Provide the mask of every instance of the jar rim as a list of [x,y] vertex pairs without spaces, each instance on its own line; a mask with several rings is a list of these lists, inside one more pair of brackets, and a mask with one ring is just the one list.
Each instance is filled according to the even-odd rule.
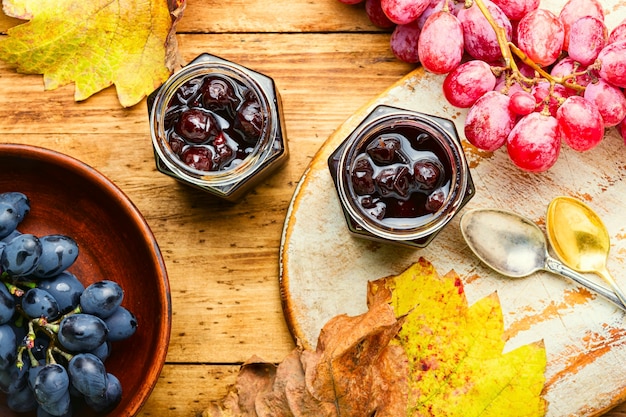
[[[337,190],[343,205],[348,214],[361,228],[380,238],[395,241],[411,241],[425,238],[441,230],[454,216],[463,203],[468,185],[469,170],[461,143],[452,136],[448,131],[429,115],[388,106],[380,105],[371,112],[369,117],[360,124],[347,138],[338,160]],[[450,189],[441,208],[431,215],[421,217],[421,222],[415,218],[407,218],[407,222],[391,225],[375,218],[363,210],[356,202],[349,169],[351,162],[378,133],[386,129],[405,126],[419,129],[433,137],[445,154],[451,167],[450,180]]]

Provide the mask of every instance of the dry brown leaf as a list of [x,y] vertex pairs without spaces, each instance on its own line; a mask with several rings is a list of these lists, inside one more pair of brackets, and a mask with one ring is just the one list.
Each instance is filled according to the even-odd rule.
[[383,303],[371,308],[368,312],[356,317],[338,316],[328,322],[321,332],[316,352],[297,348],[277,367],[254,360],[243,365],[236,383],[226,397],[220,401],[212,403],[202,417],[335,417],[376,415],[394,417],[406,410],[408,362],[401,347],[388,345],[402,326],[402,320],[397,320],[390,305]]

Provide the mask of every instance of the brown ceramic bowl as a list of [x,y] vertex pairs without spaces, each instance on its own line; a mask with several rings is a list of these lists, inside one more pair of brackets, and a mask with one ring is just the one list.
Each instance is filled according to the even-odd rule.
[[[76,240],[79,246],[79,257],[70,270],[86,285],[104,279],[110,279],[119,283],[125,291],[123,305],[136,315],[138,323],[136,333],[127,340],[112,343],[112,353],[105,363],[107,371],[117,376],[123,387],[122,401],[107,417],[129,417],[137,415],[155,386],[163,366],[168,348],[171,324],[171,303],[167,273],[158,245],[148,225],[138,210],[119,188],[94,169],[71,157],[46,149],[24,145],[0,144],[0,192],[17,191],[25,193],[31,201],[31,211],[17,229],[39,236],[54,233],[66,234]],[[0,415],[4,417],[35,416],[10,411],[3,396],[0,400]],[[97,415],[86,407],[74,411],[75,416],[88,417]]]

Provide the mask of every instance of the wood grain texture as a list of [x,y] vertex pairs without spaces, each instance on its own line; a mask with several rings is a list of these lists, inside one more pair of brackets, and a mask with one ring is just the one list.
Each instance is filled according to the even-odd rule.
[[[187,62],[206,51],[273,76],[282,98],[291,155],[287,164],[236,204],[223,203],[158,173],[154,166],[145,101],[127,110],[120,107],[112,87],[79,104],[73,101],[73,85],[44,93],[42,76],[18,74],[0,61],[0,141],[39,145],[71,155],[91,165],[121,187],[146,218],[162,250],[169,273],[173,308],[172,337],[166,365],[154,392],[139,416],[177,417],[198,415],[211,401],[222,397],[235,379],[239,364],[253,355],[278,363],[294,346],[282,313],[278,283],[278,262],[281,233],[287,209],[298,180],[322,144],[350,115],[414,68],[395,59],[389,49],[389,35],[368,23],[361,6],[350,7],[333,0],[237,0],[233,1],[189,0],[177,36],[183,61]],[[20,21],[0,15],[1,33]]]

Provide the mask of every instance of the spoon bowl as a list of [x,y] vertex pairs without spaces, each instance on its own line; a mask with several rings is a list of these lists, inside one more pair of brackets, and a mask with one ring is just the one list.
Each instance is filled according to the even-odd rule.
[[501,275],[511,278],[522,278],[541,270],[557,274],[570,279],[602,296],[626,311],[626,304],[617,297],[614,292],[586,278],[552,257],[548,253],[548,243],[542,230],[531,220],[510,211],[495,209],[474,209],[464,213],[460,220],[460,228],[463,236],[470,248],[481,261]]
[[599,216],[588,206],[578,199],[562,196],[552,200],[548,207],[546,219],[546,228],[549,241],[559,259],[573,270],[584,273],[588,272],[597,274],[609,284],[622,302],[626,304],[626,296],[611,275],[606,266],[610,249],[610,239],[608,231]]
[[513,278],[525,277],[544,268],[546,255],[546,242],[542,231],[530,220],[507,211],[492,209],[470,211],[464,214],[460,222],[462,234],[469,246],[480,260],[500,274]]

